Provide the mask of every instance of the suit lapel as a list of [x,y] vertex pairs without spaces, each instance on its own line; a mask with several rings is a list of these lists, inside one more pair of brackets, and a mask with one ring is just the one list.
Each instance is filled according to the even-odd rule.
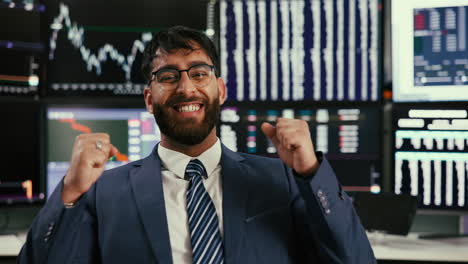
[[161,172],[161,163],[155,147],[152,155],[144,159],[141,167],[133,169],[130,173],[130,179],[134,197],[136,202],[137,208],[155,256],[159,263],[172,263],[172,256],[169,238],[168,227],[163,192]]
[[240,161],[244,159],[238,154],[231,151],[223,145],[222,150],[221,167],[223,198],[223,212],[224,234],[225,261],[227,264],[234,263],[241,263],[237,260],[240,253],[241,243],[244,235],[246,210],[248,197],[247,183],[247,171],[244,165]]
[[[131,186],[138,211],[155,256],[159,263],[172,263],[172,254],[170,245],[168,228],[162,182],[161,171],[161,163],[157,153],[157,148],[154,149],[153,154],[143,160],[141,167],[134,168],[130,173]],[[244,158],[228,149],[223,144],[222,149],[221,165],[223,198],[224,243],[225,253],[225,263],[238,263],[242,240],[244,235],[246,212],[248,197],[248,191],[247,170],[241,162]]]

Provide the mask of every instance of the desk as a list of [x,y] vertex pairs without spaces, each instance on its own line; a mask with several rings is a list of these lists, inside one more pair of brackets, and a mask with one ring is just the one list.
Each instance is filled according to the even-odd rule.
[[[397,263],[401,263],[415,261],[423,261],[447,263],[447,262],[464,263],[468,263],[468,237],[446,239],[428,240],[419,239],[415,236],[406,236],[408,237],[382,234],[369,233],[368,236],[372,246],[375,255],[379,261],[399,261]],[[18,235],[0,235],[0,257],[17,257],[23,244],[26,239],[26,233],[22,233]]]
[[25,243],[27,233],[20,233],[22,234],[14,235],[0,235],[0,256],[5,257],[16,257],[19,253],[23,244]]
[[368,234],[374,253],[378,260],[411,261],[441,262],[442,263],[452,262],[459,263],[468,263],[468,237],[437,239],[427,240],[429,239],[418,239],[417,236],[398,236],[382,234]]

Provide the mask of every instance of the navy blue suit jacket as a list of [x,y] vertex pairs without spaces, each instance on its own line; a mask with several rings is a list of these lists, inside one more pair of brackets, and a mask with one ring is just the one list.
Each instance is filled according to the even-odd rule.
[[[315,175],[307,179],[297,178],[280,160],[233,152],[223,146],[221,159],[223,200],[224,238],[225,263],[352,263],[358,264],[375,263],[375,259],[367,237],[349,198],[342,190],[328,162],[324,159]],[[19,263],[172,263],[172,259],[166,214],[167,209],[164,201],[161,173],[161,164],[156,149],[146,158],[105,172],[86,194],[82,197],[74,208],[65,209],[61,200],[62,183],[59,185],[34,221],[19,257]]]

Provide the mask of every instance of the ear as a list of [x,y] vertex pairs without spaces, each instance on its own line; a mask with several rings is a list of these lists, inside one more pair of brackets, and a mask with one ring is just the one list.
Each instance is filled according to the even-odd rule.
[[151,87],[147,86],[146,86],[144,90],[144,99],[147,111],[152,114],[153,114],[153,105],[152,94]]
[[227,94],[227,89],[225,84],[223,78],[219,77],[220,78],[217,78],[218,86],[219,100],[221,106],[226,100]]

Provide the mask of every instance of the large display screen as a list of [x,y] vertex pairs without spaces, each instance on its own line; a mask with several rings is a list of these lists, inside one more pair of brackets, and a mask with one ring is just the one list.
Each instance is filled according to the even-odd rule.
[[117,0],[112,2],[88,0],[45,0],[47,7],[47,22],[49,26],[48,41],[49,45],[48,60],[48,94],[59,95],[142,95],[145,83],[140,70],[142,53],[146,44],[151,40],[153,33],[170,26],[181,24],[204,31],[206,27],[206,0],[194,1],[175,0],[171,1],[146,1],[142,0],[132,1]]
[[15,96],[34,95],[38,93],[39,87],[39,73],[41,53],[45,50],[44,46],[41,41],[41,18],[41,13],[45,10],[45,6],[36,0],[26,0],[22,1],[14,0],[1,0],[0,5],[0,96],[11,95]]
[[46,170],[47,180],[47,196],[49,196],[55,188],[58,183],[66,173],[69,166],[69,161],[71,157],[73,144],[76,136],[82,133],[109,133],[111,142],[121,153],[109,161],[106,166],[107,169],[119,166],[145,157],[150,154],[156,144],[160,139],[160,135],[159,130],[155,123],[153,116],[143,109],[93,108],[84,107],[80,108],[66,107],[49,107],[47,110],[47,133],[46,137],[47,151],[47,166]]
[[[337,174],[346,191],[367,191],[380,192],[381,163],[380,158],[380,108],[373,105],[357,107],[328,107],[298,106],[271,104],[266,105],[243,103],[238,105],[231,103],[222,106],[218,131],[218,136],[227,147],[235,151],[243,152],[267,156],[276,157],[276,150],[272,144],[261,132],[260,127],[263,121],[274,123],[277,117],[299,118],[308,122],[316,150],[324,152]],[[107,163],[106,170],[147,156],[160,139],[160,133],[153,116],[143,108],[133,109],[74,107],[58,107],[49,107],[47,111],[47,133],[46,137],[47,153],[47,192],[49,196],[57,184],[66,173],[69,165],[73,143],[76,136],[82,133],[101,132],[110,134],[111,142],[121,151],[119,155]]]
[[464,101],[468,100],[468,0],[415,0],[409,1],[397,0],[392,2],[393,74],[393,92],[394,100],[398,102],[421,101]]
[[38,93],[39,89],[39,81],[40,55],[32,51],[9,49],[4,49],[0,48],[0,72],[0,95],[13,95],[17,96],[26,95],[33,95]]
[[365,191],[380,192],[381,186],[380,176],[381,172],[381,160],[380,155],[381,147],[381,111],[379,105],[355,106],[323,106],[289,103],[238,103],[230,102],[223,106],[221,112],[221,121],[218,134],[222,142],[229,148],[236,151],[268,156],[277,157],[276,150],[272,143],[263,133],[260,128],[263,122],[275,123],[278,117],[293,118],[304,120],[308,123],[313,141],[316,150],[322,151],[330,162],[345,190],[350,191]]
[[443,106],[423,106],[395,105],[394,114],[395,139],[394,166],[394,190],[396,194],[405,193],[420,197],[420,208],[429,209],[437,209],[464,210],[468,208],[468,115],[468,106],[451,107]]
[[294,101],[303,100],[326,101],[380,101],[380,93],[381,37],[381,23],[382,5],[379,0],[246,0],[220,0],[220,42],[221,72],[227,84],[229,100],[242,101]]

